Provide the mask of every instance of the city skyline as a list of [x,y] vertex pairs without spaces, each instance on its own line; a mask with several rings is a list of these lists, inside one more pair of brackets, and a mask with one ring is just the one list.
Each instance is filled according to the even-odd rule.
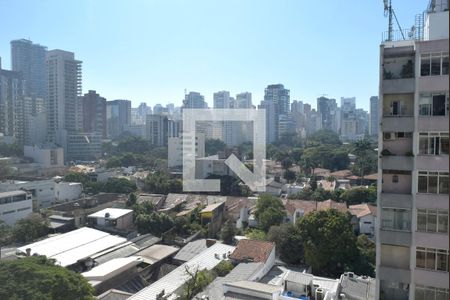
[[[120,99],[130,99],[134,108],[143,102],[151,106],[160,103],[174,103],[180,106],[184,95],[184,90],[200,92],[211,107],[214,92],[227,89],[232,95],[247,91],[253,93],[253,103],[258,103],[263,99],[264,87],[270,84],[283,83],[291,92],[291,99],[311,103],[314,107],[317,98],[326,93],[328,98],[356,97],[357,106],[369,111],[370,97],[378,94],[378,54],[376,50],[388,21],[383,17],[383,1],[362,4],[355,1],[343,4],[331,3],[318,9],[309,3],[286,2],[281,5],[250,1],[245,3],[230,2],[213,5],[204,2],[184,3],[173,1],[166,3],[135,3],[125,9],[118,4],[106,6],[104,2],[90,2],[64,3],[66,14],[59,3],[51,1],[37,4],[27,1],[10,2],[11,12],[1,22],[10,25],[0,26],[0,55],[4,69],[10,69],[10,40],[26,38],[52,49],[59,49],[74,52],[77,58],[83,61],[83,94],[93,89],[109,100]],[[396,1],[394,5],[399,20],[404,29],[409,29],[414,20],[411,16],[421,12],[427,1],[418,1],[412,5]],[[321,20],[329,20],[335,15],[340,15],[333,26]],[[64,27],[50,25],[64,19]],[[326,70],[314,67],[316,64],[331,66]],[[189,22],[179,23],[183,16],[189,16]],[[148,19],[145,12],[159,12]],[[109,22],[115,16],[120,16],[120,22]],[[346,35],[341,35],[338,28],[345,28]],[[351,24],[365,24],[361,32],[361,26],[347,26]],[[172,10],[171,3],[182,9]],[[21,16],[15,15],[13,11],[21,11]],[[366,11],[377,12],[364,15]],[[352,55],[337,55],[345,52]],[[318,46],[311,48],[311,42]],[[235,17],[240,22],[232,22]]]

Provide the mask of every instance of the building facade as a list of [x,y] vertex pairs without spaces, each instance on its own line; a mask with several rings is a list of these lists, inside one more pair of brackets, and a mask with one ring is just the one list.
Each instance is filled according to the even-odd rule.
[[413,37],[417,39],[395,41],[389,40],[382,42],[380,49],[380,71],[379,112],[381,123],[379,132],[378,199],[377,214],[378,218],[376,251],[377,299],[449,299],[449,245],[448,232],[449,204],[448,200],[449,166],[449,145],[448,134],[449,130],[448,99],[449,88],[448,63],[449,40],[448,35],[448,1],[432,1],[424,17],[423,36]]
[[81,107],[82,121],[82,132],[86,132],[91,133],[96,132],[101,134],[102,139],[106,139],[107,135],[106,116],[106,99],[102,97],[93,90],[91,90],[83,96],[78,98],[80,102]]
[[20,219],[25,218],[32,213],[32,200],[31,195],[23,191],[13,191],[9,192],[4,192],[0,193],[0,220],[4,221],[8,225],[14,225],[15,222]]
[[131,124],[131,101],[127,100],[114,100],[112,101],[107,101],[106,105],[107,131],[108,138],[117,138],[124,130],[124,126]]
[[379,100],[377,96],[374,96],[370,97],[370,117],[369,130],[369,134],[372,136],[376,136],[378,135],[379,127],[379,116],[378,112],[379,108]]

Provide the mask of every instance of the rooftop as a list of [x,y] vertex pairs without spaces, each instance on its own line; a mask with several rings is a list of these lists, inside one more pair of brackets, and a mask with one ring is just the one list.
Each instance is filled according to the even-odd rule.
[[335,209],[342,212],[347,212],[347,207],[346,203],[337,202],[333,200],[329,199],[325,201],[321,201],[317,202],[317,210],[324,210],[331,209]]
[[134,211],[129,209],[111,208],[107,208],[94,213],[87,216],[90,218],[102,218],[117,219],[128,214],[133,212]]
[[132,266],[136,266],[138,264],[143,261],[141,257],[132,256],[130,257],[120,258],[116,258],[102,264],[86,272],[82,273],[85,278],[89,280],[98,280],[102,281],[106,279],[112,273],[118,271],[122,271]]
[[201,239],[194,241],[187,244],[182,248],[180,250],[175,256],[174,259],[177,260],[186,262],[187,261],[191,259],[203,251],[208,248],[206,239]]
[[364,204],[350,205],[348,209],[351,214],[357,216],[355,217],[360,218],[370,214],[374,216],[378,215],[377,214],[377,207],[373,205],[366,203],[362,203]]
[[58,235],[18,248],[19,251],[25,254],[28,247],[31,251],[31,255],[35,254],[42,255],[55,259],[58,264],[65,267],[74,264],[80,260],[91,256],[106,249],[126,242],[125,238],[114,236],[102,231],[86,227],[82,228]]
[[274,285],[251,281],[235,281],[237,282],[226,283],[223,285],[227,286],[244,289],[252,291],[255,291],[259,293],[272,294],[277,292],[281,292],[283,289],[283,287]]
[[26,194],[26,192],[24,191],[10,191],[8,192],[1,192],[0,194],[0,198],[7,197],[22,195]]
[[146,262],[152,264],[153,264],[170,256],[176,253],[179,249],[179,248],[171,246],[158,244],[149,247],[138,252],[133,255],[138,256],[139,256],[143,257]]
[[225,204],[223,203],[225,202],[219,202],[221,203],[217,203],[211,204],[205,207],[201,212],[201,213],[210,212],[214,211],[215,210],[219,207]]
[[234,252],[230,256],[232,259],[240,261],[265,262],[266,262],[275,247],[275,243],[257,240],[244,239],[239,241]]
[[216,266],[222,259],[216,257],[217,253],[220,257],[234,250],[235,247],[219,243],[216,243],[201,253],[177,268],[159,280],[129,298],[131,300],[155,300],[158,294],[164,291],[166,295],[171,294],[181,287],[189,278],[186,274],[186,268],[193,269],[205,269],[210,270]]

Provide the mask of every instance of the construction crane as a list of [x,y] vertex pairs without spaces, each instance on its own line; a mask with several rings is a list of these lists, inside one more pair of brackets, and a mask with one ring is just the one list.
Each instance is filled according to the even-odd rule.
[[392,41],[393,35],[393,16],[395,19],[401,34],[403,38],[404,41],[405,37],[403,31],[395,14],[394,10],[392,6],[392,0],[384,0],[384,12],[385,16],[388,16],[388,36],[387,41]]

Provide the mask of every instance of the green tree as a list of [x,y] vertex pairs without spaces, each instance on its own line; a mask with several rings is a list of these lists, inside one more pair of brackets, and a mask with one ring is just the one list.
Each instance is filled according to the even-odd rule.
[[28,217],[18,220],[13,227],[12,233],[13,237],[16,242],[24,243],[28,243],[34,241],[34,240],[44,236],[48,233],[48,222],[41,217],[41,216],[37,214],[33,214]]
[[9,176],[13,175],[13,171],[8,162],[1,160],[0,161],[0,181],[3,180],[7,179]]
[[24,152],[23,151],[23,146],[20,145],[16,143],[10,144],[4,143],[0,143],[0,156],[8,157],[11,156],[22,157]]
[[304,262],[304,254],[303,245],[298,228],[290,224],[283,224],[279,226],[272,226],[269,230],[267,236],[267,240],[274,242],[276,245],[276,249],[277,253],[282,261],[291,264],[299,264]]
[[117,168],[122,166],[122,162],[120,158],[116,156],[112,156],[112,157],[108,159],[106,164],[106,168]]
[[308,142],[308,146],[329,145],[340,145],[342,144],[337,133],[327,129],[323,129],[316,132],[310,137]]
[[232,244],[233,240],[234,237],[236,232],[234,224],[228,220],[227,220],[223,226],[220,232],[220,239],[226,244]]
[[258,222],[258,226],[264,231],[267,232],[271,226],[279,225],[283,222],[285,215],[284,207],[280,199],[267,194],[264,194],[259,196],[256,206],[255,216]]
[[307,200],[312,200],[312,196],[314,192],[312,189],[307,187],[303,189],[299,192],[291,194],[287,197],[290,199]]
[[261,230],[257,229],[249,229],[245,234],[246,237],[253,240],[266,240],[267,237],[265,232]]
[[223,277],[227,275],[234,267],[234,265],[228,260],[221,260],[218,265],[215,266],[213,270],[218,276]]
[[327,200],[333,198],[332,192],[326,190],[321,187],[318,187],[312,194],[311,199],[317,201],[322,201]]
[[185,269],[185,273],[189,278],[185,284],[182,299],[189,300],[193,299],[196,294],[200,292],[214,280],[214,276],[207,270],[203,270],[195,269],[191,270],[186,264]]
[[150,151],[152,148],[149,141],[142,139],[144,138],[138,137],[127,137],[119,142],[117,146],[117,151],[120,153],[126,153],[143,154]]
[[157,171],[148,175],[145,180],[143,189],[147,192],[159,194],[178,193],[182,191],[182,182],[178,179],[173,179],[166,173],[161,171]]
[[289,182],[293,182],[296,178],[296,173],[288,169],[284,171],[284,179],[285,179]]
[[139,233],[143,234],[150,233],[154,235],[159,236],[166,232],[174,226],[174,222],[172,218],[168,215],[164,213],[152,212],[148,214],[141,214],[137,215],[135,222]]
[[360,175],[361,179],[361,184],[362,186],[362,181],[365,174],[369,172],[375,172],[377,169],[377,163],[378,159],[377,156],[376,151],[373,150],[374,147],[368,139],[362,139],[357,141],[352,144],[352,149],[353,153],[357,156],[354,166],[353,171]]
[[352,269],[357,258],[358,254],[356,243],[356,237],[354,236],[353,229],[351,222],[351,217],[349,213],[343,213],[333,209],[321,210],[305,215],[296,225],[299,230],[301,240],[304,241],[305,262],[312,267],[312,272],[320,276],[338,277],[345,271]]
[[89,177],[88,176],[81,173],[72,172],[65,175],[64,180],[64,181],[69,182],[78,182],[83,184],[84,185],[90,181]]
[[369,239],[366,235],[363,234],[358,236],[356,244],[358,251],[358,261],[355,262],[353,269],[354,272],[361,275],[365,275],[373,277],[375,276],[375,268],[376,250],[375,243]]
[[57,266],[50,260],[43,256],[36,257],[28,257],[16,260],[0,261],[0,299],[52,300],[54,299],[81,300],[95,299],[93,295],[94,290],[84,277],[63,267]]
[[349,205],[359,204],[364,203],[372,203],[376,202],[377,196],[376,187],[367,188],[363,187],[358,187],[347,190],[346,190],[341,194],[340,199],[345,202]]
[[0,248],[7,245],[11,242],[12,232],[12,231],[11,227],[6,224],[3,220],[0,220]]
[[226,145],[222,140],[218,139],[206,139],[205,142],[205,154],[208,156],[212,155],[216,155],[219,151],[223,151],[226,149]]
[[129,194],[137,190],[136,184],[125,178],[109,178],[106,183],[104,189],[105,192],[112,193],[116,193]]

